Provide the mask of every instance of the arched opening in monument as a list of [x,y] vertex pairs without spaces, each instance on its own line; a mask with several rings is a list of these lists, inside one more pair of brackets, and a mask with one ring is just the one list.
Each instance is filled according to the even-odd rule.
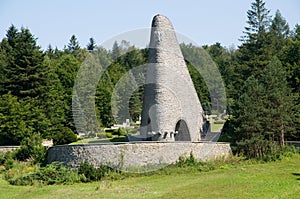
[[176,125],[175,128],[175,136],[174,134],[175,141],[191,141],[190,133],[187,125],[185,121],[183,120],[179,120]]

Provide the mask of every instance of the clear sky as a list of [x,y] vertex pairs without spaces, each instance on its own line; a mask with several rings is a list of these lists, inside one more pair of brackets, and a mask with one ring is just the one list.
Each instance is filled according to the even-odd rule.
[[[9,26],[13,24],[19,28],[22,26],[29,28],[31,32],[38,38],[38,44],[45,49],[50,43],[53,47],[57,46],[60,49],[67,44],[72,34],[75,34],[79,40],[81,46],[86,46],[90,37],[94,38],[98,44],[120,33],[140,28],[149,28],[151,23],[152,17],[158,13],[166,16],[171,20],[176,31],[187,36],[199,45],[212,44],[219,42],[224,46],[239,45],[238,39],[243,35],[242,31],[246,25],[247,16],[246,12],[250,9],[251,3],[255,0],[186,0],[182,1],[168,0],[111,0],[99,1],[53,0],[49,1],[35,0],[0,0],[0,39],[4,37]],[[300,0],[265,0],[267,8],[271,10],[271,15],[274,15],[276,10],[279,9],[282,15],[288,22],[291,28],[294,28],[295,24],[300,24]]]

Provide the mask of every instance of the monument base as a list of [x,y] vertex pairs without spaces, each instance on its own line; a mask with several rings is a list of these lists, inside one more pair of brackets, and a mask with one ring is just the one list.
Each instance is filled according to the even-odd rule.
[[96,167],[97,167],[103,164],[118,168],[124,170],[128,170],[134,167],[144,167],[150,165],[163,166],[174,163],[181,157],[188,157],[192,153],[195,158],[201,161],[205,161],[222,157],[225,158],[231,154],[230,143],[212,142],[129,142],[127,143],[92,144],[82,145],[60,145],[49,148],[48,155],[48,163],[57,162],[62,162],[66,165],[73,168],[78,168],[82,162],[86,161]]

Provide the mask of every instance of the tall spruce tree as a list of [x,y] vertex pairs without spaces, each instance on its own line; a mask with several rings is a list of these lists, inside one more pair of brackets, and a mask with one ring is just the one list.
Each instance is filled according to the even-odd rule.
[[5,66],[2,66],[2,70],[5,75],[4,77],[0,79],[0,84],[3,89],[2,94],[10,92],[14,95],[20,98],[24,98],[28,97],[33,98],[37,97],[43,94],[46,81],[45,72],[46,74],[46,69],[43,64],[44,55],[40,48],[36,43],[36,38],[31,34],[29,30],[25,28],[21,28],[21,31],[18,31],[13,25],[8,29],[6,37],[1,43],[1,47],[7,58]]
[[265,121],[266,119],[265,125],[264,132],[270,136],[267,140],[279,142],[280,146],[284,146],[285,136],[289,135],[293,135],[295,132],[295,122],[299,119],[297,116],[299,113],[298,107],[296,104],[296,96],[292,93],[292,89],[288,85],[286,72],[278,58],[274,57],[269,64],[264,70],[261,77],[261,82],[264,87],[265,91],[264,90],[265,96],[263,100],[265,109],[264,113]]
[[229,132],[237,145],[240,152],[244,152],[249,157],[258,157],[262,158],[269,154],[278,150],[278,146],[284,146],[285,136],[293,134],[295,131],[295,124],[299,118],[296,117],[299,113],[298,108],[296,104],[295,97],[288,85],[285,71],[282,67],[281,62],[275,57],[263,71],[259,79],[252,76],[247,79],[243,88],[243,93],[236,102],[236,107],[234,108],[232,126],[233,124],[233,132]]
[[96,43],[94,39],[92,37],[91,39],[90,37],[89,42],[87,45],[87,50],[89,51],[93,51],[95,49],[96,45]]
[[280,54],[281,50],[283,49],[287,42],[287,39],[290,33],[290,29],[288,24],[284,18],[282,16],[279,10],[277,10],[275,16],[272,20],[271,23],[269,36],[269,40],[272,41],[273,51],[274,51],[273,54],[276,55]]
[[80,46],[78,41],[75,35],[72,35],[68,44],[67,47],[66,51],[69,53],[74,53],[78,51],[79,49],[80,51]]
[[247,13],[248,20],[247,22],[248,26],[245,27],[244,35],[242,38],[243,43],[239,48],[237,54],[237,65],[235,68],[235,72],[237,76],[235,83],[236,86],[235,89],[240,91],[242,87],[245,80],[253,74],[256,78],[262,72],[263,68],[267,66],[269,62],[273,55],[272,51],[270,50],[271,46],[271,41],[268,40],[268,32],[270,25],[270,11],[265,7],[265,3],[261,0],[255,0],[251,5],[251,9]]
[[241,38],[243,41],[250,42],[257,42],[265,31],[269,28],[270,22],[270,10],[266,9],[265,6],[265,2],[262,0],[255,0],[251,5],[251,9],[247,11],[247,18],[248,18],[247,22],[248,26],[246,27],[245,28],[245,32],[244,30],[245,36]]

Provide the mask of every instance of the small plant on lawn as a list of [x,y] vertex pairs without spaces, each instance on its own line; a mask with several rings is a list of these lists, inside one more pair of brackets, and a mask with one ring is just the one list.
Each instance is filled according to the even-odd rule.
[[41,134],[34,134],[30,137],[27,137],[22,140],[20,147],[16,152],[15,156],[17,160],[24,161],[29,160],[33,160],[34,163],[40,163],[44,161],[45,157],[46,151],[43,145],[42,144],[42,139],[40,135]]
[[0,166],[3,166],[4,168],[4,170],[8,170],[12,168],[14,163],[14,158],[13,160],[14,154],[13,152],[0,152]]
[[41,185],[64,184],[72,184],[78,182],[85,181],[84,176],[78,175],[77,171],[64,166],[62,163],[53,163],[48,165],[44,167],[33,167],[24,163],[19,163],[18,167],[11,169],[5,173],[5,179],[12,185],[32,185],[37,184]]
[[104,174],[111,172],[112,170],[111,168],[105,165],[102,165],[98,168],[96,168],[92,165],[87,162],[84,162],[80,164],[80,166],[78,170],[78,174],[82,175],[85,177],[84,182],[99,181],[106,175]]

